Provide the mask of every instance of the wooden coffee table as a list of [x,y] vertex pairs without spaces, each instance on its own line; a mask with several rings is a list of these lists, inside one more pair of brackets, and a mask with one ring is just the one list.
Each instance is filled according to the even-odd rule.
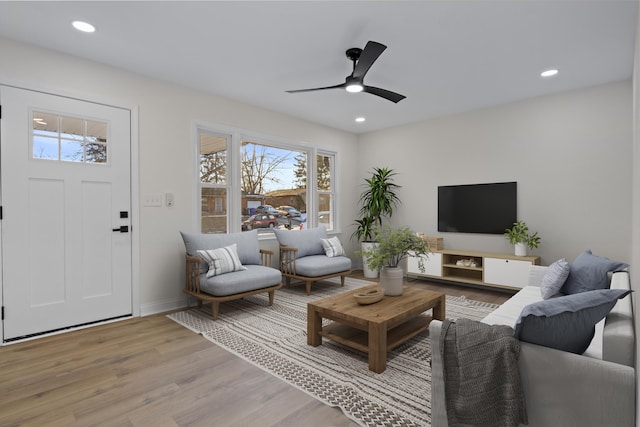
[[[379,286],[372,285],[308,303],[308,332],[307,343],[312,346],[322,345],[322,336],[355,349],[368,353],[369,369],[377,373],[383,372],[386,368],[386,360],[387,352],[428,328],[432,316],[422,315],[426,310],[433,309],[433,319],[445,320],[445,293],[405,287],[402,296],[384,296],[381,301],[368,305],[359,305],[353,295]],[[330,319],[334,322],[322,328],[322,318]]]

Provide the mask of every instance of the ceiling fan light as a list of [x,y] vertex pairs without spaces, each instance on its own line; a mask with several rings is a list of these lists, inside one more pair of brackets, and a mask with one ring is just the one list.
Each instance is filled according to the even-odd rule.
[[361,92],[363,90],[363,86],[360,84],[354,83],[352,83],[346,86],[346,91],[353,93]]
[[92,33],[96,30],[94,26],[91,24],[83,21],[79,21],[77,20],[72,22],[72,26],[76,29],[80,31],[88,33]]

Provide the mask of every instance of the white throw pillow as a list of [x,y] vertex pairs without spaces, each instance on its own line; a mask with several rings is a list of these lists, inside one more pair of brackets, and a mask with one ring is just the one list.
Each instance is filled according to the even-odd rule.
[[331,257],[344,256],[344,250],[342,246],[340,241],[337,236],[327,239],[321,238],[321,242],[326,256]]
[[208,263],[209,269],[207,273],[207,277],[210,277],[236,271],[246,270],[246,267],[243,267],[239,259],[237,248],[237,244],[233,244],[226,247],[210,250],[198,250],[197,253],[202,259]]
[[570,264],[563,258],[551,264],[547,269],[540,285],[542,298],[546,300],[558,294],[560,291],[570,273]]

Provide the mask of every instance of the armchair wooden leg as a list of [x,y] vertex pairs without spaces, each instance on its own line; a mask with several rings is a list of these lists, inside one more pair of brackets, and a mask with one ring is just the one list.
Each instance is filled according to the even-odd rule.
[[274,301],[275,290],[273,290],[268,292],[269,296],[269,305],[272,306]]
[[217,320],[218,319],[219,311],[219,307],[220,303],[216,301],[212,301],[211,303],[212,307],[212,314],[213,320]]
[[345,275],[341,275],[340,278],[341,276],[341,286],[344,287],[345,281]]
[[306,284],[306,294],[309,295],[311,294],[311,287],[312,281],[307,281],[305,282]]

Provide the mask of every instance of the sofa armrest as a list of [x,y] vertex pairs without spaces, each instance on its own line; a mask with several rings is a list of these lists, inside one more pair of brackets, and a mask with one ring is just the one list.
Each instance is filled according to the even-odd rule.
[[[633,368],[618,364],[548,348],[521,341],[521,352],[518,363],[526,401],[529,427],[564,426],[601,426],[605,425],[626,426],[635,426],[635,373]],[[432,399],[431,403],[433,427],[448,426],[446,411],[444,388],[443,363],[440,353],[440,338],[442,322],[433,319],[429,327],[429,332],[432,350]]]
[[522,342],[519,366],[525,395],[530,426],[601,426],[610,425],[631,427],[635,425],[635,373],[633,368],[619,364]]
[[281,272],[284,274],[292,275],[296,275],[296,256],[299,249],[294,247],[280,246],[280,259],[279,263]]

